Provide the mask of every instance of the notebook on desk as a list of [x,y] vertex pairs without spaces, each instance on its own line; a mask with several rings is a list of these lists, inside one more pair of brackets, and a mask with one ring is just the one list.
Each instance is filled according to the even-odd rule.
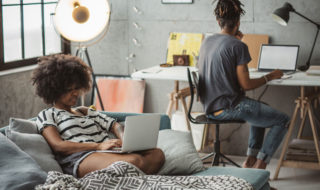
[[124,153],[136,151],[146,150],[156,148],[157,144],[158,137],[160,125],[160,119],[162,117],[158,114],[146,114],[142,115],[132,116],[127,116],[125,122],[124,132],[122,144],[122,147],[115,148],[111,150],[102,150],[97,152],[120,153]]
[[299,45],[278,45],[268,44],[264,44],[262,45],[261,45],[259,58],[258,71],[267,72],[277,69],[281,70],[285,73],[291,73],[296,71],[298,54],[299,50]]

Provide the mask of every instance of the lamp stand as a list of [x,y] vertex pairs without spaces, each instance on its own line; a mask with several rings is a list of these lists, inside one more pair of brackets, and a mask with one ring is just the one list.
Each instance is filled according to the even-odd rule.
[[310,62],[313,52],[317,39],[319,33],[320,27],[319,25],[316,26],[318,27],[317,31],[312,47],[309,57],[306,63],[306,65],[303,65],[298,68],[300,71],[304,71],[308,70],[310,66]]
[[303,15],[296,11],[295,10],[292,6],[291,4],[287,3],[289,7],[289,10],[293,12],[298,15],[307,20],[313,24],[317,26],[317,32],[315,38],[313,42],[312,48],[308,59],[305,65],[303,65],[298,68],[300,71],[304,71],[308,70],[310,66],[310,62],[313,52],[317,39],[319,32],[320,28],[320,24],[317,23]]
[[90,58],[86,47],[85,46],[81,46],[77,49],[76,54],[76,56],[79,56],[84,62],[84,57],[86,57],[88,64],[92,70],[92,79],[93,83],[91,97],[91,105],[93,104],[94,96],[94,89],[96,89],[99,101],[99,102],[101,106],[102,111],[104,111],[104,108],[102,100],[96,81],[96,76],[93,70]]

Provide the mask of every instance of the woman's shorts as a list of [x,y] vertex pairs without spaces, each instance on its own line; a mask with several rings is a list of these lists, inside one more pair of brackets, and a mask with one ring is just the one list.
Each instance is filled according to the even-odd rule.
[[60,155],[56,155],[56,159],[60,165],[64,173],[72,175],[77,178],[77,171],[80,164],[86,157],[95,152],[96,151],[81,151],[83,152],[79,152],[66,156]]

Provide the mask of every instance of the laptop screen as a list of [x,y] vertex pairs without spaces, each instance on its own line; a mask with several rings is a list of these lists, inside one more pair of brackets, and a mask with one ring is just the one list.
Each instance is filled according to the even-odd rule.
[[260,51],[259,62],[258,70],[270,70],[279,69],[285,71],[295,71],[296,69],[298,53],[299,49],[299,45],[277,45],[263,44],[261,47]]

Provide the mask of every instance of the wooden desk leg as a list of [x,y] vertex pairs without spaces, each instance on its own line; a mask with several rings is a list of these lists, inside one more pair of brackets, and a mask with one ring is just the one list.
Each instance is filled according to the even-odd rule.
[[171,116],[173,105],[175,101],[174,93],[175,94],[173,91],[172,93],[170,93],[169,98],[169,102],[166,113],[171,119]]
[[[179,81],[175,81],[175,89],[174,90],[175,94],[177,94],[179,90]],[[178,101],[175,101],[175,110],[178,110],[179,109],[178,105]]]
[[299,129],[297,137],[299,139],[301,139],[303,130],[304,128],[307,115],[307,111],[305,108],[303,116],[301,123],[299,127]]
[[308,112],[309,114],[309,118],[313,134],[314,141],[317,153],[318,161],[320,165],[320,156],[319,141],[318,135],[315,125],[313,117],[313,113],[311,109],[311,103],[310,101],[307,105]]
[[[302,102],[305,98],[305,88],[306,87],[302,86],[300,88],[300,96]],[[305,109],[305,105],[303,104],[301,104],[300,111],[300,118],[303,118],[303,114]]]
[[286,153],[290,138],[292,134],[295,123],[297,117],[297,113],[301,103],[301,101],[297,100],[296,101],[296,105],[289,128],[283,145],[281,155],[279,159],[277,167],[275,172],[273,180],[274,179],[275,181],[278,177],[279,172],[282,165],[282,164],[285,154]]
[[205,146],[207,140],[207,136],[209,124],[204,124],[204,127],[202,137],[201,150],[203,150]]
[[[315,98],[314,103],[314,108],[317,108],[319,103],[319,97],[317,98]],[[320,89],[318,87],[314,87],[315,94],[318,94],[319,93],[318,89]]]
[[181,97],[179,98],[182,103],[182,106],[185,117],[186,122],[188,129],[192,135],[192,131],[190,123],[188,117],[188,110],[187,105],[185,99],[186,98]]
[[174,91],[170,93],[169,98],[169,102],[166,113],[171,119],[171,117],[173,106],[174,104],[175,106],[175,110],[178,110],[178,101],[176,99],[176,95],[178,94],[179,90],[179,81],[174,81],[175,85],[174,87]]

